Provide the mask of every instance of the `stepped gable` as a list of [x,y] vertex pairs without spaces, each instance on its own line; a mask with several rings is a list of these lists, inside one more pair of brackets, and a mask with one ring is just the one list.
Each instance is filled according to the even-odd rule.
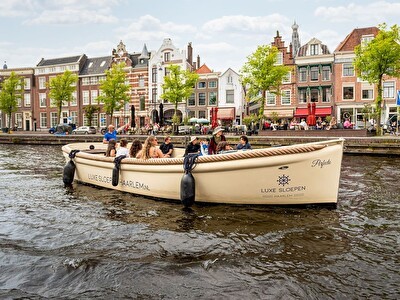
[[110,56],[105,56],[103,57],[99,57],[91,58],[87,59],[80,73],[80,75],[103,74],[110,66],[112,61],[112,57]]
[[335,52],[348,51],[349,51],[353,52],[355,47],[361,43],[361,37],[365,35],[369,35],[373,34],[375,36],[378,34],[379,30],[377,27],[368,27],[366,28],[359,28],[355,29],[348,35],[346,37],[339,45],[335,50]]
[[37,67],[47,66],[58,65],[74,63],[78,63],[84,54],[83,55],[67,57],[56,58],[50,59],[46,59],[42,58],[40,62],[37,65]]

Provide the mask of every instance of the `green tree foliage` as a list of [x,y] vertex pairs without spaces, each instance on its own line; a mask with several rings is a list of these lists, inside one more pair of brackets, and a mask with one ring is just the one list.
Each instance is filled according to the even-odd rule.
[[120,63],[112,66],[112,68],[106,71],[106,79],[100,83],[100,89],[103,93],[97,98],[99,102],[105,103],[103,107],[106,114],[110,116],[112,122],[114,112],[120,110],[125,104],[129,102],[130,98],[129,94],[127,93],[130,89],[130,86],[126,82],[126,72],[124,71],[125,63]]
[[100,111],[100,107],[95,105],[86,105],[88,106],[84,106],[83,110],[84,110],[85,115],[88,121],[88,126],[92,126],[92,122],[93,120],[94,114],[99,112]]
[[189,70],[181,70],[180,66],[176,65],[170,65],[168,68],[170,71],[168,75],[164,77],[164,83],[162,87],[164,91],[160,98],[166,100],[170,103],[174,104],[175,109],[174,116],[177,116],[177,107],[180,102],[186,101],[188,97],[192,94],[194,87],[199,77],[198,74]]
[[12,113],[16,112],[18,108],[18,102],[22,100],[24,92],[23,85],[24,84],[23,79],[14,72],[11,72],[10,76],[2,83],[0,93],[0,108],[8,117],[8,129],[9,127],[8,133],[10,133],[11,128],[11,121]]
[[375,38],[366,44],[361,44],[355,47],[355,51],[356,57],[354,61],[354,65],[358,76],[362,79],[367,81],[371,84],[376,84],[378,93],[375,100],[375,108],[377,115],[377,120],[378,132],[380,132],[379,127],[381,123],[381,114],[383,98],[383,83],[385,76],[394,77],[400,77],[400,29],[398,25],[394,25],[388,30],[386,24],[381,24],[379,32]]
[[47,85],[49,89],[49,96],[51,100],[53,105],[57,107],[57,115],[59,118],[59,123],[62,124],[61,116],[61,112],[62,106],[68,103],[73,100],[73,92],[76,91],[76,83],[78,80],[78,76],[67,69],[63,74],[58,75],[55,77],[50,79],[49,83]]
[[277,60],[279,51],[276,47],[272,47],[268,45],[262,45],[258,47],[254,53],[247,57],[248,60],[241,69],[240,74],[242,83],[246,90],[247,101],[255,101],[260,102],[260,107],[258,117],[260,122],[264,115],[264,110],[266,99],[266,91],[275,94],[280,94],[280,86],[283,80],[291,69],[290,67],[282,65],[277,65]]

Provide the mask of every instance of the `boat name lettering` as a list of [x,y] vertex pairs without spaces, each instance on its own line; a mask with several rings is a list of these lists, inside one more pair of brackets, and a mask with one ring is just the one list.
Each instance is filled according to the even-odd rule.
[[88,174],[88,179],[94,181],[105,183],[111,183],[112,181],[112,177],[110,176],[103,176],[96,174]]
[[319,167],[321,168],[325,166],[325,165],[329,165],[331,164],[331,160],[330,159],[326,160],[317,159],[313,161],[312,162],[311,167]]
[[123,186],[127,186],[132,188],[145,190],[150,191],[149,186],[145,184],[140,182],[128,180],[120,180],[119,184],[120,183]]
[[306,190],[306,186],[294,186],[296,187],[276,188],[263,188],[261,189],[261,193],[289,193],[294,192],[305,191]]

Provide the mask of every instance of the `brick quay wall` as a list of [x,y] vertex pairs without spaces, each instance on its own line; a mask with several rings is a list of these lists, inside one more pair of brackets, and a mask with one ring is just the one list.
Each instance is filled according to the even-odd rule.
[[[348,154],[371,155],[400,155],[400,137],[389,135],[379,137],[375,136],[368,136],[365,134],[357,134],[360,136],[348,136],[332,131],[332,133],[324,132],[316,134],[317,131],[303,131],[295,135],[289,130],[285,136],[285,131],[266,131],[256,135],[248,136],[250,142],[254,148],[258,148],[285,145],[299,144],[338,138],[340,137],[345,139],[345,146],[344,153]],[[16,132],[11,134],[3,133],[0,134],[0,144],[38,145],[63,145],[78,142],[101,142],[103,137],[101,134],[85,135],[64,135],[60,136],[46,133],[24,132]],[[172,136],[172,141],[176,147],[184,147],[189,141],[190,136],[179,135],[177,136]],[[126,137],[129,142],[137,138],[143,142],[147,136],[145,135],[119,135],[118,138]],[[226,134],[227,141],[232,145],[236,145],[239,141],[239,135],[234,135]],[[163,135],[158,135],[159,139],[160,144],[163,139]],[[351,130],[345,133],[351,132]]]

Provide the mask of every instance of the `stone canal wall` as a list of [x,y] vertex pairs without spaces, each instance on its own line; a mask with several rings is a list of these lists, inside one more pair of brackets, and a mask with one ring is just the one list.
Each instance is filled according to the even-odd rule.
[[[355,137],[342,136],[345,140],[345,147],[344,152],[348,154],[388,155],[400,155],[400,137],[387,135],[380,137],[361,136]],[[76,142],[101,142],[103,137],[99,134],[93,135],[69,135],[59,136],[50,134],[38,133],[16,133],[8,134],[2,133],[0,136],[0,144],[10,144],[49,145],[63,145]],[[339,138],[336,136],[277,136],[274,133],[274,136],[263,135],[249,136],[249,141],[254,148],[258,148],[274,146],[298,144]],[[184,147],[189,141],[189,136],[181,136],[172,136],[172,140],[175,146],[180,147]],[[121,135],[119,137],[125,137],[130,141],[137,138],[143,142],[147,136],[145,135]],[[239,141],[239,135],[227,135],[227,141],[232,145],[236,145]],[[162,142],[163,136],[159,136],[159,143]]]

